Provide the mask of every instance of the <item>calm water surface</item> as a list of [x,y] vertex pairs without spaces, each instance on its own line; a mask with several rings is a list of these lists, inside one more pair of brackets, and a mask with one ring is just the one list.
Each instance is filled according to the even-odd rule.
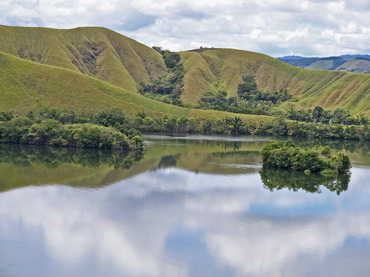
[[[353,163],[349,184],[329,186],[327,180],[276,171],[261,174],[261,162],[258,153],[268,138],[260,137],[192,136],[176,137],[147,135],[148,149],[141,161],[131,165],[140,158],[102,151],[24,147],[0,145],[0,276],[181,276],[279,276],[283,277],[312,276],[370,276],[370,144],[346,143],[345,148]],[[334,148],[344,146],[339,142],[327,142]],[[299,141],[302,145],[319,142]],[[268,176],[263,183],[261,175]]]

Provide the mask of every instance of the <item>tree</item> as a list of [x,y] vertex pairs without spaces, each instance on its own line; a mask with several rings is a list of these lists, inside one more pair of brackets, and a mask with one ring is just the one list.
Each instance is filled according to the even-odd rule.
[[179,63],[181,58],[180,55],[174,52],[169,52],[169,53],[165,55],[165,57],[164,61],[167,67],[171,69],[175,68],[178,63]]

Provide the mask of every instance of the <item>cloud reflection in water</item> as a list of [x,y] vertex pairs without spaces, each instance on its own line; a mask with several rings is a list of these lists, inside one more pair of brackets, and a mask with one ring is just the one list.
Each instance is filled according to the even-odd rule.
[[[313,194],[302,191],[294,192],[284,189],[273,192],[263,188],[259,174],[217,175],[198,173],[172,168],[166,168],[153,171],[149,171],[100,189],[78,189],[59,185],[39,187],[29,187],[0,193],[0,259],[6,273],[17,276],[214,276],[215,272],[229,276],[274,276],[278,271],[283,276],[330,276],[333,271],[338,276],[348,276],[348,269],[358,268],[352,275],[370,273],[362,257],[370,257],[370,217],[369,190],[366,186],[370,173],[368,168],[352,168],[353,176],[349,189],[339,196],[324,189],[321,194]],[[203,260],[208,266],[199,265]]]

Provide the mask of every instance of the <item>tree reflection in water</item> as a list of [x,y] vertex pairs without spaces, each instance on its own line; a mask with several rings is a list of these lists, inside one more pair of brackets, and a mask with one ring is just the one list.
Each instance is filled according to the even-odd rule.
[[62,164],[67,164],[80,165],[87,167],[97,168],[103,165],[108,165],[117,168],[129,168],[134,164],[138,162],[143,158],[143,151],[126,151],[104,150],[77,148],[55,147],[32,146],[24,145],[18,145],[0,144],[0,163],[9,163],[19,167],[25,167],[30,166],[33,162],[48,168],[55,168]]
[[304,173],[291,170],[278,169],[272,168],[264,168],[259,172],[263,183],[265,188],[272,190],[270,191],[279,190],[285,188],[295,191],[302,190],[313,193],[321,193],[320,187],[323,186],[330,190],[330,191],[335,192],[339,195],[342,192],[348,190],[348,185],[350,181],[350,174],[340,174],[336,176],[324,176],[320,174],[311,174],[307,175]]

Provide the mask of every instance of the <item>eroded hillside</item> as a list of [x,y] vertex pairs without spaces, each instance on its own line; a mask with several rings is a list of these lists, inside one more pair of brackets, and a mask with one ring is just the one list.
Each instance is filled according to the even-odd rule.
[[0,51],[2,51],[21,58],[44,64],[52,65],[76,71],[88,75],[93,76],[99,79],[134,92],[137,92],[137,84],[142,81],[147,81],[152,78],[156,78],[166,73],[167,69],[160,54],[152,49],[138,42],[105,28],[93,27],[83,27],[74,29],[64,30],[45,28],[36,28],[18,27],[0,26]]

